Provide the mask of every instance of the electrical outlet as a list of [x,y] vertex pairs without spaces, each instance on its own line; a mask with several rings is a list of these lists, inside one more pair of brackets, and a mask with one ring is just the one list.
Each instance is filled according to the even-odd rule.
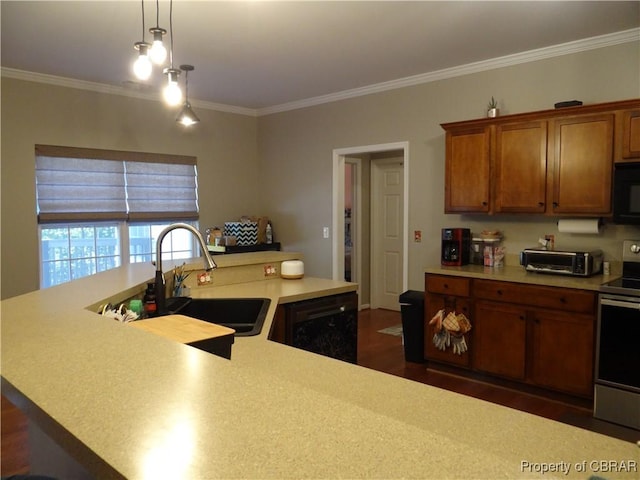
[[198,286],[210,284],[212,283],[212,279],[210,273],[208,272],[202,272],[197,275],[197,284]]
[[277,271],[276,267],[272,265],[267,264],[265,265],[264,266],[264,276],[267,277],[272,277],[277,275]]
[[323,227],[323,238],[328,239],[330,235],[329,228],[330,227]]

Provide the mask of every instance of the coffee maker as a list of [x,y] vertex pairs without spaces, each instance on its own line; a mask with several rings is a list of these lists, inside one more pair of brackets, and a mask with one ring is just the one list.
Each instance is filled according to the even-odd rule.
[[471,231],[467,228],[443,228],[441,238],[442,243],[441,258],[441,264],[444,266],[460,266],[469,264],[470,251],[471,247]]

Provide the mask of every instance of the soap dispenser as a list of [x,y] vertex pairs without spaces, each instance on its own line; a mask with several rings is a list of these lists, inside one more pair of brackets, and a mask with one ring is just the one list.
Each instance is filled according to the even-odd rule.
[[273,234],[272,227],[270,221],[267,223],[266,230],[266,243],[268,244],[272,244],[273,242]]

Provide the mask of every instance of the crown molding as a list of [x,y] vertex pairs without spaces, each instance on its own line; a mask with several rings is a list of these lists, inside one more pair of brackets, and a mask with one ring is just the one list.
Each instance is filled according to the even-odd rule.
[[[153,101],[162,102],[162,100],[159,92],[148,93],[143,90],[138,90],[121,86],[115,86],[96,82],[92,82],[64,77],[27,71],[5,67],[1,67],[1,73],[2,77],[12,78],[21,80],[79,89],[102,93],[125,96],[128,97]],[[213,110],[250,116],[257,116],[257,110],[248,108],[222,104],[211,102],[190,99],[191,107]]]
[[[506,56],[398,79],[362,87],[267,107],[255,109],[196,100],[191,100],[192,106],[205,109],[250,116],[264,116],[372,94],[441,80],[519,64],[541,60],[620,44],[640,41],[640,27],[610,34],[580,40]],[[67,87],[154,101],[162,101],[157,93],[148,93],[121,86],[116,86],[3,67],[0,71],[3,77]]]
[[256,115],[261,116],[314,106],[326,103],[407,87],[504,67],[556,57],[620,44],[640,41],[640,28],[623,31],[528,51],[464,65],[416,75],[385,82],[287,103],[258,109]]

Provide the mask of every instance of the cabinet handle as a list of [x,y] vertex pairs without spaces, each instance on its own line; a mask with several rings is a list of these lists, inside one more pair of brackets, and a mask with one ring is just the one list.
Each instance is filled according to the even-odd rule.
[[519,318],[522,322],[523,321],[525,320],[525,317],[522,315],[520,315]]
[[564,304],[568,303],[567,302],[566,298],[562,297],[560,299],[560,303]]
[[553,207],[558,207],[559,206],[558,202],[553,202]]
[[450,288],[449,287],[448,284],[444,283],[446,284],[443,284],[443,288],[446,289]]
[[545,205],[544,202],[538,202],[538,206],[541,207],[543,207]]
[[504,294],[503,293],[502,290],[497,290],[497,294],[500,295]]
[[488,204],[488,202],[487,201],[483,201],[482,204],[482,206],[487,206]]

